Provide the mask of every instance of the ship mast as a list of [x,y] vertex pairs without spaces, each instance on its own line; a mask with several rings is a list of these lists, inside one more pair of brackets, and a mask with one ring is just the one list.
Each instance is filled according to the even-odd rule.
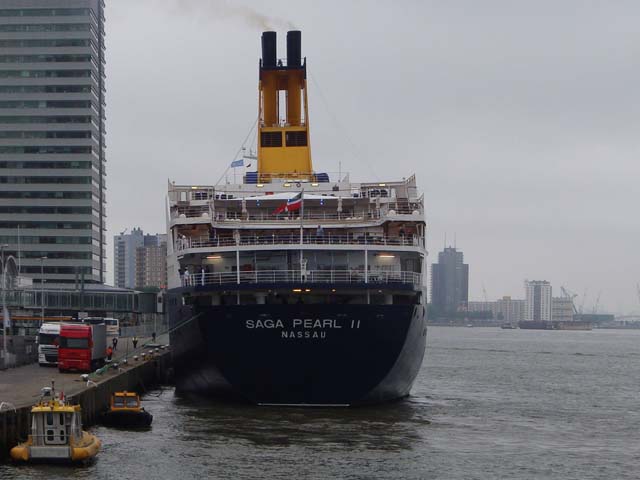
[[306,60],[301,58],[301,31],[294,30],[287,32],[287,59],[277,59],[276,32],[268,31],[262,33],[262,58],[260,62],[259,77],[258,171],[258,182],[267,183],[276,178],[296,180],[313,180],[313,172],[309,136],[309,123],[307,99]]

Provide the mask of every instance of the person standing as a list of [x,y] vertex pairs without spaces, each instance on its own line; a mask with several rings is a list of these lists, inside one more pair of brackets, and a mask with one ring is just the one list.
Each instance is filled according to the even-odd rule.
[[152,334],[152,340],[155,344],[156,338],[156,334],[155,330]]
[[113,337],[112,342],[114,352],[116,349],[117,351],[117,349],[118,338],[117,337]]
[[107,360],[110,362],[113,354],[113,350],[111,346],[110,345],[107,349],[106,354],[107,352]]
[[138,340],[137,336],[134,336],[132,339],[133,348],[136,349],[137,347]]

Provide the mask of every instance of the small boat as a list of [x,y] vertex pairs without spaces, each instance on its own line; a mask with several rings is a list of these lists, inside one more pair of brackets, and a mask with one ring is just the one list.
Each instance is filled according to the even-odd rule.
[[100,439],[82,429],[80,405],[71,405],[66,402],[63,394],[57,395],[52,381],[52,387],[42,388],[40,401],[31,408],[31,432],[26,442],[22,443],[11,449],[10,454],[13,460],[24,462],[64,463],[78,463],[90,461],[97,455],[101,445]]
[[153,416],[142,407],[140,405],[140,397],[134,392],[130,392],[124,391],[122,392],[115,392],[111,397],[109,410],[101,415],[101,423],[107,426],[118,427],[150,427]]
[[505,324],[501,324],[500,328],[503,329],[516,329],[517,327],[517,325],[515,325],[512,323],[503,323]]

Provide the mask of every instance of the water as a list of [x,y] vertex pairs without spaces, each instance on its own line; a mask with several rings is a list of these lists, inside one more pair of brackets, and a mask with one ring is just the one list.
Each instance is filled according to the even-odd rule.
[[429,328],[429,353],[410,400],[380,407],[353,409],[292,409],[213,405],[177,398],[171,388],[152,392],[143,399],[146,407],[155,415],[151,432],[129,432],[96,427],[92,430],[104,441],[98,461],[88,467],[0,466],[0,479],[86,479],[121,478],[182,479],[289,479],[392,479],[636,479],[640,474],[640,395],[640,331],[547,332],[472,328]]

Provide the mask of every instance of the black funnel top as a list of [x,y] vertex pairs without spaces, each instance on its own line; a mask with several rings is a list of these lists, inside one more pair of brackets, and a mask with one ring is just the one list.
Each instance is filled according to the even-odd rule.
[[297,30],[287,31],[287,67],[301,67],[301,31]]
[[275,31],[265,31],[262,35],[262,66],[266,68],[276,67],[276,59],[277,55],[276,46],[277,39]]

